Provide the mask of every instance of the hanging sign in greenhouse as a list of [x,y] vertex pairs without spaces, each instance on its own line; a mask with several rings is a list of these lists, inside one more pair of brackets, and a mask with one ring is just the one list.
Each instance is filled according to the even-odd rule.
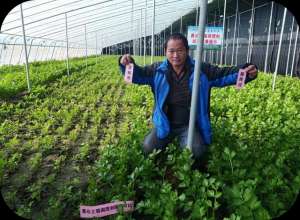
[[[223,27],[221,26],[206,26],[205,30],[204,41],[204,49],[213,50],[217,50],[221,49],[223,37]],[[196,26],[188,26],[188,37],[187,35],[189,46],[191,49],[195,49],[197,44],[197,39],[199,39],[198,34],[198,27]]]

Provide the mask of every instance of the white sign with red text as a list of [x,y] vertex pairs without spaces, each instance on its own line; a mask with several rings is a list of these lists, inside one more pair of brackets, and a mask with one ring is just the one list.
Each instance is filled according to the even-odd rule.
[[126,65],[124,78],[125,82],[130,83],[132,83],[133,74],[134,64],[132,63],[128,63],[130,64]]
[[244,69],[240,69],[238,75],[236,83],[236,89],[240,89],[244,87],[247,74],[245,70]]
[[[204,49],[208,49],[215,50],[221,49],[222,44],[223,40],[223,26],[206,26],[205,30],[204,41]],[[191,48],[195,48],[197,44],[199,38],[198,33],[198,26],[188,26],[188,35],[187,37],[189,45]]]
[[117,202],[108,203],[100,205],[94,206],[89,206],[81,205],[80,208],[80,217],[83,218],[91,218],[102,217],[111,215],[115,214],[119,212],[118,207],[123,206],[121,207],[124,213],[125,212],[129,212],[134,211],[134,202],[132,201],[124,201],[126,202],[121,201],[117,201]]

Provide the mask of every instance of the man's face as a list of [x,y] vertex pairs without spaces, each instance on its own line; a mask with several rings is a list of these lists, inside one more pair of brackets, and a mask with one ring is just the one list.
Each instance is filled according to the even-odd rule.
[[166,51],[165,50],[168,61],[172,64],[171,65],[174,67],[181,67],[184,65],[187,55],[187,51],[182,41],[183,40],[172,39],[168,41]]

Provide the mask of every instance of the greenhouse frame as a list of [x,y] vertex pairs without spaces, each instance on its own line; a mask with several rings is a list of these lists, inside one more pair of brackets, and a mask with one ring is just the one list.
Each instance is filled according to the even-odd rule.
[[[86,3],[79,1],[38,1],[26,2],[14,8],[7,16],[3,23],[1,30],[1,39],[0,65],[8,65],[21,64],[25,62],[24,35],[28,54],[28,62],[52,60],[67,60],[68,58],[94,55],[131,53],[135,55],[163,55],[163,42],[167,36],[173,32],[181,32],[187,35],[187,26],[192,25],[197,25],[197,18],[199,9],[197,1],[125,1],[118,2],[110,1],[90,1]],[[217,64],[234,65],[243,62],[255,62],[259,68],[265,72],[284,73],[291,76],[297,76],[296,67],[299,57],[299,32],[297,23],[293,15],[282,6],[276,3],[267,1],[240,1],[228,0],[224,8],[224,1],[208,1],[208,10],[207,21],[208,25],[222,26],[224,21],[225,31],[225,40],[221,51],[205,51],[203,60]],[[225,14],[225,20],[221,19]],[[21,24],[24,19],[24,26]]]

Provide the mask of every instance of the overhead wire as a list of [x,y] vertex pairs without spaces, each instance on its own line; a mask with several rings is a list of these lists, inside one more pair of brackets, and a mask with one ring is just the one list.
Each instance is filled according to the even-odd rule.
[[[97,5],[102,4],[113,1],[114,0],[107,0],[105,1],[96,3],[84,6],[76,9],[72,9],[67,11],[52,15],[47,17],[41,18],[37,20],[26,23],[25,22],[25,26],[27,26],[31,24],[45,20],[58,16],[63,15],[63,17],[65,13],[71,13],[75,11],[90,7]],[[6,32],[17,28],[21,28],[23,26],[19,25],[17,26],[11,27],[7,29],[2,29],[1,32]],[[173,0],[175,1],[170,1],[166,3],[162,3],[156,5],[159,6],[176,2],[180,2],[185,0]],[[125,0],[121,2],[129,2]],[[148,8],[151,8],[151,6],[148,6]],[[116,3],[119,4],[120,2]],[[49,9],[48,12],[49,14]]]
[[[100,21],[102,22],[107,19],[114,18],[115,16],[116,15],[112,15],[108,17],[98,18],[95,20],[93,20],[89,22],[85,23],[77,24],[73,26],[70,25],[68,29],[70,30],[75,28],[79,28],[77,27],[82,26],[88,24],[94,24],[96,22]],[[165,11],[159,11],[161,12],[157,14],[158,16],[161,15],[168,13],[177,13],[173,11],[175,10],[170,9]],[[60,31],[52,32],[44,33],[47,35],[53,35],[51,34],[56,33],[63,32],[63,30],[58,30]],[[119,16],[125,16],[129,13],[125,12],[123,13],[118,13]],[[122,17],[119,17],[119,20],[123,21]],[[138,16],[134,16],[138,19],[135,20],[139,20],[139,18]],[[141,9],[136,9],[138,10],[134,10],[137,11]],[[116,25],[118,25],[117,23]],[[91,32],[93,32],[92,30]],[[42,35],[41,37],[43,37]]]

